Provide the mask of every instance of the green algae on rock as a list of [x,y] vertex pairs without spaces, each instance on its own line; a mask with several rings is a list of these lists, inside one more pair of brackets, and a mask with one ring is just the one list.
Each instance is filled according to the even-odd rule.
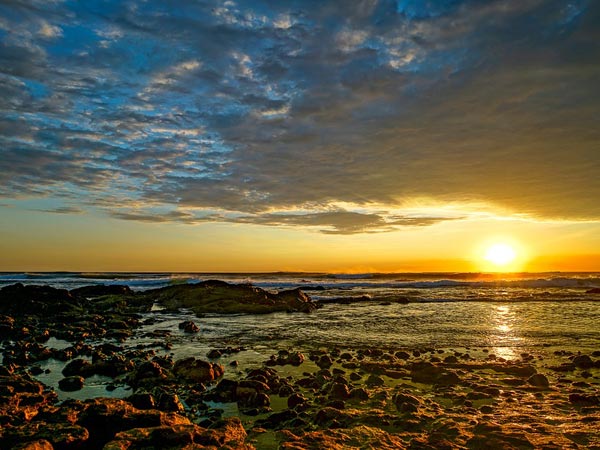
[[317,305],[304,293],[299,289],[287,290],[274,294],[257,287],[247,284],[230,284],[222,281],[211,280],[195,284],[187,284],[175,285],[146,291],[138,294],[140,298],[160,304],[169,309],[189,308],[196,314],[210,313],[231,314],[239,313],[254,314],[259,314],[283,311],[284,312],[310,312],[316,309]]

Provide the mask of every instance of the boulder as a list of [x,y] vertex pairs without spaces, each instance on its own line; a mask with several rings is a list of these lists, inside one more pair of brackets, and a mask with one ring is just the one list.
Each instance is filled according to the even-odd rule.
[[106,376],[114,378],[130,372],[134,370],[135,366],[134,362],[121,355],[115,355],[103,361],[98,361],[92,365],[92,369],[95,374]]
[[59,380],[58,385],[59,389],[63,391],[68,392],[76,391],[82,389],[84,382],[84,378],[80,376],[69,376]]
[[287,402],[288,408],[292,409],[299,405],[301,405],[306,404],[307,400],[307,398],[300,394],[296,393],[294,393],[288,398]]
[[[323,430],[311,431],[295,434],[288,430],[281,431],[281,437],[282,441],[279,448],[283,450],[302,449],[342,449],[359,448],[358,443],[360,448],[384,450],[395,450],[408,448],[403,437],[393,433],[389,433],[377,427],[371,427],[363,425],[358,425],[350,429],[336,430]],[[425,448],[429,449],[442,448],[452,448],[446,445],[442,447],[434,446],[411,446],[411,448]]]
[[85,427],[89,432],[89,442],[86,448],[102,448],[105,444],[113,439],[117,433],[127,430],[138,428],[148,428],[166,426],[191,425],[189,419],[172,412],[167,413],[156,410],[139,410],[125,400],[106,398],[98,398],[85,401],[82,406],[76,420],[76,424]]
[[580,406],[595,406],[600,405],[600,396],[596,395],[588,394],[573,393],[569,395],[569,400],[572,404]]
[[210,359],[216,359],[220,358],[223,354],[219,349],[212,349],[207,353],[207,357]]
[[352,418],[341,410],[333,407],[327,406],[316,413],[313,419],[314,423],[319,426],[325,428],[339,428],[343,426],[347,426]]
[[572,362],[575,367],[584,369],[588,369],[594,367],[594,363],[592,359],[591,359],[589,355],[578,355],[573,358]]
[[15,323],[15,319],[13,317],[0,314],[0,338],[3,338],[8,336],[13,333]]
[[54,450],[54,446],[46,439],[39,439],[39,440],[23,443],[14,447],[15,450]]
[[0,437],[0,448],[13,449],[43,450],[48,449],[66,449],[85,448],[89,437],[88,431],[83,427],[75,425],[60,423],[42,423],[29,423],[21,427],[6,430]]
[[76,376],[80,376],[86,378],[94,374],[93,366],[89,361],[82,359],[73,359],[63,368],[62,373],[65,377]]
[[433,363],[424,361],[420,361],[413,364],[411,368],[411,378],[413,382],[425,383],[432,384],[436,382],[440,376],[445,370],[441,367],[433,364]]
[[381,376],[374,374],[370,374],[365,383],[368,387],[383,386],[385,385],[385,381]]
[[178,326],[178,328],[182,330],[186,333],[191,334],[198,333],[200,330],[198,326],[192,321],[188,320],[188,321],[181,322]]
[[125,285],[90,285],[70,290],[70,294],[75,297],[87,298],[91,298],[104,296],[111,295],[132,295],[133,291],[129,287]]
[[401,392],[396,394],[393,398],[393,402],[396,407],[399,411],[404,413],[409,412],[415,412],[422,403],[420,399],[413,395],[407,393]]
[[439,375],[436,380],[436,384],[442,386],[451,386],[456,385],[461,383],[461,380],[457,373],[450,371],[446,371]]
[[350,391],[347,384],[337,382],[332,384],[329,390],[329,396],[331,399],[344,400],[350,398]]
[[405,351],[399,351],[395,353],[396,358],[402,359],[403,360],[407,360],[410,358],[410,354]]
[[227,379],[222,379],[210,392],[205,395],[205,399],[217,402],[224,403],[230,403],[236,401],[236,393],[238,386],[238,381]]
[[173,370],[174,374],[188,381],[199,383],[207,383],[215,380],[221,377],[224,373],[224,369],[222,365],[190,357],[182,360],[177,360],[174,365]]
[[545,375],[538,373],[531,375],[527,380],[528,383],[533,386],[539,388],[543,389],[547,389],[549,386],[549,381]]
[[278,311],[299,312],[310,312],[316,309],[317,305],[305,294],[298,289],[284,291],[274,294],[248,284],[230,284],[222,281],[211,280],[200,283],[176,285],[146,291],[137,295],[140,301],[147,303],[157,302],[162,304],[168,309],[191,308],[196,314],[211,313],[220,313],[224,314],[237,313],[268,313]]
[[155,361],[144,361],[139,365],[129,377],[130,382],[133,386],[137,386],[143,383],[148,383],[153,384],[156,382],[163,380],[167,378],[167,374],[163,367],[159,363]]
[[355,388],[350,391],[350,397],[351,399],[355,399],[363,401],[368,400],[370,396],[366,389],[365,389],[361,387],[357,387],[359,388]]
[[331,367],[333,363],[333,362],[332,358],[328,355],[322,355],[316,362],[317,366],[322,369],[327,369]]
[[41,316],[55,316],[61,313],[69,312],[76,317],[81,310],[81,304],[79,300],[73,296],[65,289],[57,289],[49,286],[33,285],[25,285],[17,283],[12,285],[6,286],[0,289],[0,313],[7,314],[33,314]]
[[135,408],[142,410],[156,409],[156,401],[153,395],[149,393],[145,392],[138,392],[126,398],[126,400],[130,402]]
[[179,398],[177,394],[173,394],[164,392],[159,396],[158,405],[158,409],[162,411],[171,412],[184,412],[184,407]]

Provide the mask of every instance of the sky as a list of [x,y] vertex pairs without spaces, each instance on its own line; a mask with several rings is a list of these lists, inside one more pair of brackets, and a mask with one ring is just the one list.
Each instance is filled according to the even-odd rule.
[[[374,271],[591,271],[600,269],[600,2],[593,0],[407,0],[310,1],[4,0],[0,6],[0,270],[6,271]],[[499,243],[512,247],[517,258],[501,267],[486,258],[489,247]]]

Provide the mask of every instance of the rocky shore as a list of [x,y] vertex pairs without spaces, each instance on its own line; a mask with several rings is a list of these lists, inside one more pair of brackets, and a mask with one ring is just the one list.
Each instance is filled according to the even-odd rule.
[[[251,286],[213,281],[190,286],[182,285],[136,293],[123,286],[93,286],[67,291],[44,286],[11,285],[0,290],[0,333],[2,361],[0,368],[0,448],[26,449],[184,449],[205,448],[244,449],[310,449],[345,448],[418,449],[490,448],[527,449],[600,448],[600,350],[586,354],[559,350],[550,355],[526,353],[507,361],[486,348],[459,349],[437,348],[313,348],[309,343],[298,349],[282,348],[256,366],[244,367],[231,358],[246,349],[225,346],[191,357],[176,359],[168,352],[170,343],[157,331],[155,346],[132,347],[123,344],[149,320],[145,314],[158,304],[166,311],[187,307],[197,313],[267,313],[272,311],[311,312],[317,305],[299,290],[273,294]],[[106,396],[79,400],[59,398],[60,392],[76,392],[97,375],[106,378]],[[55,391],[38,379],[50,359],[61,363],[59,389]],[[203,332],[193,320],[179,322],[178,330],[196,336]],[[111,392],[118,387],[128,389],[126,398],[112,398]],[[58,349],[52,345],[57,339],[69,344]]]

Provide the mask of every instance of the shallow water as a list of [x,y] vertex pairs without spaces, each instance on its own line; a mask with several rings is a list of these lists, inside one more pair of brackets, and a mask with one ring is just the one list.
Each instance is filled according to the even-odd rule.
[[[195,317],[189,313],[166,315],[152,314],[161,321],[143,330],[168,329],[174,333],[169,339],[174,345],[172,350],[176,355],[187,356],[206,352],[210,348],[230,346],[244,346],[264,356],[269,350],[282,348],[345,347],[352,348],[373,347],[396,348],[479,348],[494,349],[498,355],[509,358],[533,350],[548,352],[560,349],[575,351],[587,351],[600,350],[600,303],[580,301],[567,303],[553,302],[494,303],[482,302],[421,303],[381,305],[372,303],[342,305],[338,304],[326,305],[312,314],[292,313],[276,313],[264,315],[240,315]],[[202,330],[196,335],[190,336],[177,331],[177,322],[193,319]],[[145,342],[138,337],[133,342]]]
[[[479,274],[365,274],[353,275],[307,274],[87,274],[70,273],[50,274],[23,274],[0,274],[0,286],[20,282],[28,284],[45,284],[68,289],[91,284],[127,284],[135,290],[153,288],[181,282],[197,282],[208,279],[222,279],[229,282],[249,282],[272,291],[297,287],[310,287],[306,291],[312,298],[323,303],[323,307],[310,314],[298,313],[277,313],[262,315],[207,315],[199,318],[185,311],[175,314],[157,310],[145,315],[158,321],[154,324],[141,327],[125,345],[129,347],[153,345],[158,354],[171,354],[175,359],[192,356],[205,358],[210,349],[242,345],[246,351],[222,357],[219,361],[226,366],[233,360],[238,360],[243,368],[257,367],[279,349],[294,349],[305,351],[315,348],[357,348],[372,347],[397,349],[450,348],[488,351],[506,359],[515,359],[525,352],[548,355],[558,350],[588,353],[600,349],[600,294],[586,293],[589,289],[600,286],[600,273],[564,274],[512,274],[503,276]],[[189,336],[177,328],[182,320],[193,320],[202,330],[197,334]],[[333,297],[362,297],[370,300],[348,304],[326,303]],[[98,380],[89,387],[98,391],[73,394],[88,396],[101,395],[105,381]],[[408,298],[412,303],[404,304],[379,302],[392,297]],[[171,336],[157,338],[146,334],[156,330],[168,330]],[[166,341],[173,347],[167,352],[159,346]],[[44,380],[53,386],[59,379],[55,376]],[[58,365],[50,368],[54,374],[61,371]],[[62,343],[50,341],[48,346],[56,347]],[[111,395],[120,396],[127,394],[118,390]],[[228,373],[233,374],[238,370],[228,367]]]

